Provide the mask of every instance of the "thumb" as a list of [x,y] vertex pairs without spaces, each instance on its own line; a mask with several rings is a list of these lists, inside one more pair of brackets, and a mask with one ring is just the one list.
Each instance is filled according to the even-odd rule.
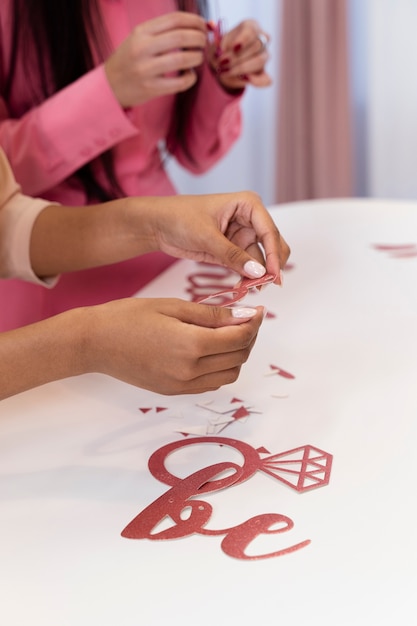
[[176,315],[182,322],[208,328],[218,328],[233,325],[238,325],[256,318],[259,325],[260,325],[266,313],[264,306],[250,307],[236,306],[231,308],[188,302],[183,302],[181,309]]
[[260,278],[266,273],[266,269],[263,265],[241,248],[232,243],[224,236],[223,236],[217,240],[211,242],[215,245],[215,249],[212,249],[212,253],[218,260],[223,265],[233,270],[240,275],[243,275],[250,278]]

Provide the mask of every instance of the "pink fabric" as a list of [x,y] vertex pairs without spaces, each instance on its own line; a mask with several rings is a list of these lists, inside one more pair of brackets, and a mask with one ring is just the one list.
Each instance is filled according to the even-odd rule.
[[[109,148],[114,150],[117,178],[128,196],[174,195],[176,191],[165,173],[158,151],[158,143],[166,137],[171,124],[174,104],[174,96],[162,97],[125,112],[118,104],[107,82],[103,66],[98,67],[40,105],[34,105],[27,78],[27,70],[20,62],[9,103],[2,100],[0,84],[0,144],[4,149],[24,194],[41,195],[45,199],[67,205],[82,205],[87,203],[83,190],[69,185],[68,179],[78,168]],[[93,269],[62,276],[56,288],[36,293],[43,288],[9,282],[2,290],[0,309],[0,329],[10,328],[10,319],[14,319],[14,326],[21,325],[22,319],[34,321],[72,307],[100,302],[131,295],[173,262],[170,257],[157,253],[109,267]],[[202,173],[211,167],[227,152],[238,137],[241,129],[240,96],[232,96],[222,89],[208,66],[204,66],[192,112],[189,117],[186,132],[193,159],[189,158],[181,145],[176,149],[175,158],[185,167],[195,173]],[[101,9],[114,48],[125,39],[136,24],[176,9],[174,0],[150,0],[144,3],[133,0],[100,0]],[[10,0],[2,0],[0,8],[0,56],[6,69],[9,63],[10,25]],[[18,301],[25,304],[25,315],[15,307],[4,324],[4,292],[19,291]]]
[[349,101],[349,75],[347,35],[347,13],[346,0],[283,0],[282,31],[282,50],[279,93],[277,202],[286,202],[315,198],[350,196],[353,190],[352,171],[351,119]]

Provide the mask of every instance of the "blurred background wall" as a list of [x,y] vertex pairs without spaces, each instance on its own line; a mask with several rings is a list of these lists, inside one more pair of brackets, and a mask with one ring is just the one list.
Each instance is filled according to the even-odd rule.
[[[253,189],[259,193],[267,205],[309,197],[364,196],[417,199],[417,78],[413,67],[417,54],[417,0],[218,0],[209,2],[215,18],[224,17],[228,29],[249,16],[255,18],[271,36],[269,71],[274,80],[273,86],[265,89],[248,88],[243,101],[244,132],[228,156],[207,174],[197,177],[187,174],[172,162],[168,166],[181,193],[201,193]],[[295,173],[302,179],[291,181]]]

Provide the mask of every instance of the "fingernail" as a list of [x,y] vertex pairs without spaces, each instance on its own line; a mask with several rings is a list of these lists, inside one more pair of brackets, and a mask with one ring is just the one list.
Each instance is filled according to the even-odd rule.
[[244,75],[240,75],[241,80],[247,81],[249,80],[249,76],[246,74],[242,74]]
[[233,49],[236,54],[241,50],[242,46],[242,44],[241,43],[237,43],[233,48]]
[[230,60],[227,56],[226,58],[223,58],[219,63],[220,66],[222,67],[230,65]]
[[255,261],[250,260],[252,261],[247,261],[244,265],[244,271],[251,277],[256,278],[260,277],[264,275],[266,271],[265,267],[261,264]]
[[257,312],[257,310],[253,308],[245,307],[236,307],[231,309],[232,315],[235,318],[242,319],[247,318],[251,318],[255,316]]

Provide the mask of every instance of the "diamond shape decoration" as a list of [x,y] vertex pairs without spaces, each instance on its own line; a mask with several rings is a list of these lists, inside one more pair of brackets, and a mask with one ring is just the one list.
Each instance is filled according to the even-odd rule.
[[322,450],[310,445],[305,445],[262,459],[259,469],[287,485],[298,492],[303,492],[329,484],[333,456]]

